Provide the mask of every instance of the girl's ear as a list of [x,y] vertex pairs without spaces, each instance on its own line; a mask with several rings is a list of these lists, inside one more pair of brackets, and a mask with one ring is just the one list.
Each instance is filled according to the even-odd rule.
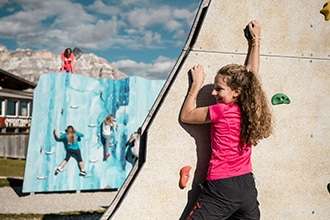
[[241,94],[241,88],[236,88],[238,89],[233,90],[233,97],[236,98]]

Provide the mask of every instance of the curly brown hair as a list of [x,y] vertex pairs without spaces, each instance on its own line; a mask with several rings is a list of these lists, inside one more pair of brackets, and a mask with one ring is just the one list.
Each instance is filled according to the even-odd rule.
[[241,116],[242,118],[240,128],[240,136],[241,144],[253,144],[255,147],[261,139],[266,138],[270,136],[272,132],[272,116],[267,99],[265,93],[262,88],[261,82],[257,76],[257,74],[252,71],[247,69],[246,66],[235,64],[230,64],[221,68],[217,73],[216,77],[222,76],[227,85],[233,90],[239,89],[241,94],[237,97],[236,102],[239,106],[241,110]]

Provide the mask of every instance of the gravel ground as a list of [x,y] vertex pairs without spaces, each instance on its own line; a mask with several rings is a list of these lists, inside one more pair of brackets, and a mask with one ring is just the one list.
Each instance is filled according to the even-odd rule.
[[0,213],[7,214],[54,214],[62,212],[67,212],[80,211],[85,212],[89,211],[106,210],[111,203],[115,196],[118,191],[109,191],[69,192],[45,193],[23,194],[22,191],[22,186],[13,186],[9,187],[0,187]]

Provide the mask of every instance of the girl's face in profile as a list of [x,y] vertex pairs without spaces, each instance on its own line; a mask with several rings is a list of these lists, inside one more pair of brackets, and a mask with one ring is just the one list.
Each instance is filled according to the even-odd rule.
[[216,103],[225,103],[223,104],[235,103],[236,99],[239,94],[237,90],[233,90],[229,87],[225,81],[224,77],[221,75],[217,75],[215,78],[214,83],[214,87],[211,94],[215,97],[216,101]]
[[115,126],[115,118],[114,117],[110,117],[110,126],[113,127]]

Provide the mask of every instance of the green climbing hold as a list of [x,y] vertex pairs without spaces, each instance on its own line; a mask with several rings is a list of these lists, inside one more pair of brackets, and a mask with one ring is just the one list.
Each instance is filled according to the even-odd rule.
[[282,93],[278,93],[276,94],[272,97],[271,101],[273,105],[286,104],[290,104],[290,100],[287,95],[286,95]]
[[330,192],[330,183],[328,183],[327,187],[329,194]]

